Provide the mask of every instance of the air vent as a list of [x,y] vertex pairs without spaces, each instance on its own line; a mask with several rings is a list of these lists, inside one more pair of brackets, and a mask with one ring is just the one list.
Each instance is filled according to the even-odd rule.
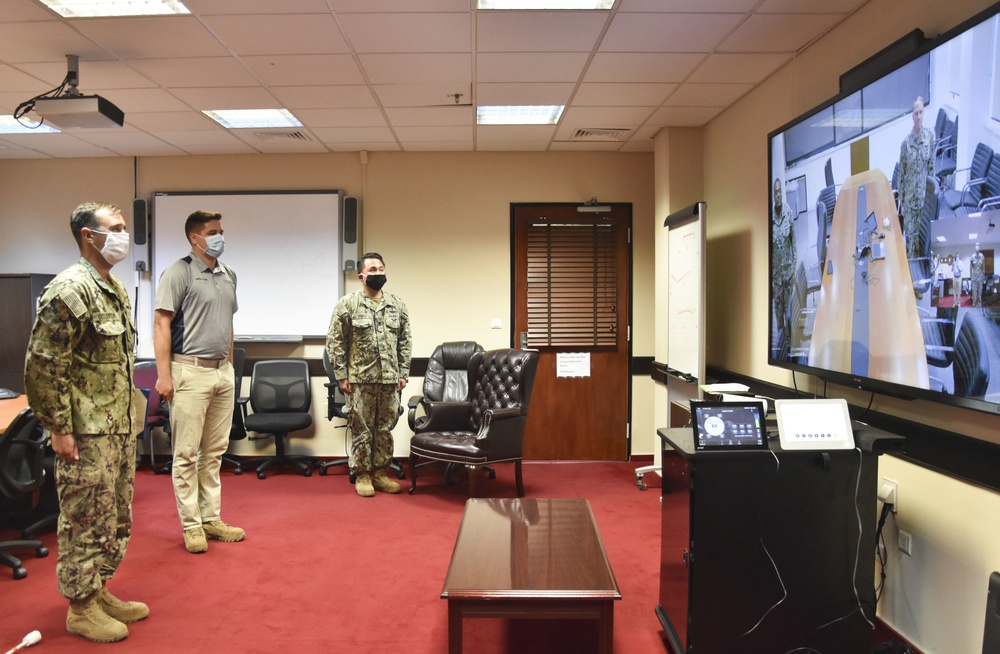
[[571,139],[578,141],[622,141],[626,139],[632,130],[627,128],[586,128],[576,130]]
[[263,141],[276,141],[281,140],[304,141],[313,141],[308,135],[300,131],[261,131],[256,133],[257,138]]

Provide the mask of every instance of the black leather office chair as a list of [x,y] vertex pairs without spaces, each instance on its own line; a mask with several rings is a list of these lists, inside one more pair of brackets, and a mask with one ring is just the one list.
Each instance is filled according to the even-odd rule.
[[168,404],[164,401],[155,387],[157,377],[156,362],[152,360],[136,361],[133,373],[133,383],[147,397],[147,408],[144,424],[144,431],[138,438],[144,441],[149,451],[150,464],[156,474],[166,474],[172,472],[172,460],[157,469],[152,433],[153,428],[160,427],[166,433],[169,447],[171,440],[171,429]]
[[[331,421],[336,418],[343,420],[345,424],[341,425],[345,430],[345,457],[324,461],[319,464],[319,471],[321,476],[326,476],[330,467],[343,466],[348,469],[348,476],[350,483],[355,483],[356,479],[354,473],[349,470],[349,454],[351,439],[350,431],[346,428],[348,417],[345,412],[346,398],[339,387],[339,381],[336,377],[332,363],[329,358],[326,348],[324,348],[322,358],[324,370],[329,380],[324,385],[327,390],[327,419]],[[389,468],[394,471],[399,479],[405,479],[405,473],[400,463],[394,457]],[[400,406],[400,415],[402,412],[402,406]]]
[[[234,348],[233,353],[234,385],[234,395],[235,401],[229,442],[246,439],[248,434],[245,426],[246,408],[249,397],[242,397],[242,385],[244,373],[245,349],[241,348]],[[243,473],[243,461],[232,455],[224,454],[222,458],[222,464],[228,463],[234,465],[234,474],[239,475]]]
[[311,400],[311,386],[308,364],[305,360],[281,359],[257,361],[253,366],[249,400],[253,412],[245,417],[245,426],[248,431],[258,433],[252,440],[274,435],[276,452],[274,456],[256,460],[245,465],[256,465],[258,479],[265,479],[267,470],[283,466],[294,466],[305,476],[311,476],[310,464],[315,465],[319,462],[316,457],[286,454],[286,440],[290,433],[307,428],[314,423],[310,414]]
[[[47,438],[40,423],[29,408],[25,408],[15,418],[0,437],[0,492],[5,510],[13,515],[28,515],[38,504],[40,492],[46,480],[45,470],[46,444]],[[11,554],[7,550],[34,549],[37,557],[41,558],[48,555],[48,550],[39,539],[23,538],[16,540],[0,541],[0,564],[12,567],[14,579],[24,579],[28,573],[20,560]],[[55,515],[44,518],[46,524],[54,526]]]
[[966,207],[968,211],[978,211],[978,205],[983,196],[983,191],[988,171],[994,156],[994,152],[992,148],[983,143],[978,143],[968,170],[968,179],[963,185],[961,189],[946,189],[941,192],[941,213],[947,215],[955,214],[960,207]]
[[[415,432],[418,426],[426,422],[426,402],[459,402],[468,400],[469,381],[468,376],[468,363],[474,353],[483,351],[483,346],[473,341],[444,342],[436,347],[429,358],[422,388],[423,395],[414,395],[407,402],[407,419],[410,430]],[[445,466],[445,482],[451,484],[455,464],[451,463]],[[495,477],[495,470],[485,465],[491,479]],[[421,463],[418,467],[441,464],[435,461]]]
[[411,477],[411,495],[416,489],[417,463],[422,459],[462,465],[469,469],[470,496],[475,496],[478,473],[483,465],[502,462],[514,462],[518,497],[524,497],[521,469],[523,436],[538,360],[537,352],[513,349],[501,349],[474,353],[468,364],[469,398],[462,402],[426,402],[427,419],[418,426],[410,444],[409,470]]
[[832,224],[837,196],[837,190],[835,186],[830,185],[821,190],[817,202],[816,208],[817,230],[817,252],[819,257],[820,271],[825,264],[827,249],[827,239],[830,235],[832,228]]
[[953,358],[954,387],[956,395],[971,397],[983,397],[989,385],[991,371],[988,347],[990,329],[996,328],[979,310],[970,310],[965,312],[955,343]]

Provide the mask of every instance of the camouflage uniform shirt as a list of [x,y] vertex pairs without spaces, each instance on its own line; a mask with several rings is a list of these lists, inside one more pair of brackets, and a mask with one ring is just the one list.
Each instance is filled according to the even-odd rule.
[[408,377],[411,360],[411,335],[407,308],[401,299],[384,291],[381,299],[369,299],[363,289],[343,297],[335,307],[328,331],[327,342],[328,354],[338,380],[347,379],[350,383],[396,384],[399,379]]
[[899,180],[900,213],[903,218],[903,224],[906,240],[908,257],[926,256],[918,252],[920,246],[917,236],[920,216],[922,212],[926,193],[927,176],[934,176],[935,137],[930,129],[922,128],[919,135],[914,135],[911,129],[901,144]]
[[98,435],[135,433],[132,375],[134,360],[135,331],[128,296],[121,282],[111,275],[106,281],[86,259],[82,259],[55,277],[45,288],[39,300],[36,319],[31,333],[25,365],[25,386],[30,406],[43,425],[53,434]]

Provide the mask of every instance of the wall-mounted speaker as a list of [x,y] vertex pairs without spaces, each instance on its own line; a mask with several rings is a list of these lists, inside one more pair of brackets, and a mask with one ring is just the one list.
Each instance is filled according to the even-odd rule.
[[357,266],[357,258],[360,253],[360,227],[361,217],[358,197],[346,196],[343,203],[342,257],[345,271],[356,270]]
[[133,200],[133,226],[132,231],[134,250],[133,256],[136,270],[142,272],[149,270],[148,223],[148,213],[146,200],[141,198],[137,198]]

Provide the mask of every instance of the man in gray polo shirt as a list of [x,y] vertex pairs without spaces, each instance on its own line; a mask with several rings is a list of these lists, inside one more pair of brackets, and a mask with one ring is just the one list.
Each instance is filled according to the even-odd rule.
[[173,445],[173,485],[186,548],[190,553],[202,553],[208,550],[207,539],[234,542],[244,540],[245,531],[221,521],[221,459],[228,446],[234,406],[234,372],[231,362],[233,347],[233,316],[238,308],[236,293],[237,278],[233,270],[218,260],[225,248],[220,214],[197,210],[187,218],[184,229],[192,248],[189,255],[173,263],[163,272],[157,287],[154,322],[154,349],[158,371],[157,390],[169,403]]

